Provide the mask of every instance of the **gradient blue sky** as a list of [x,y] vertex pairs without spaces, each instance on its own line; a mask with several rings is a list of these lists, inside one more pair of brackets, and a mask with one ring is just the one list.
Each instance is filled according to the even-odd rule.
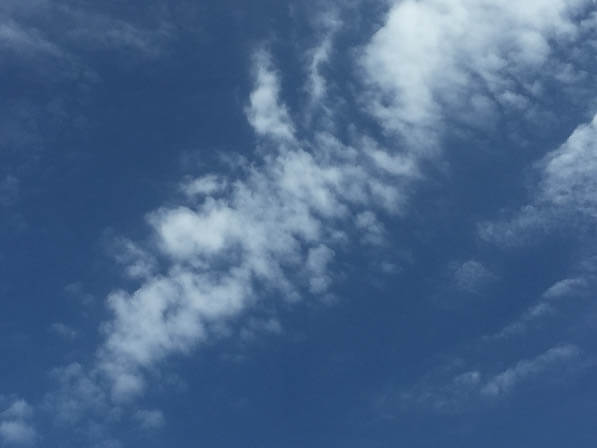
[[0,447],[190,447],[311,448],[460,447],[597,447],[597,306],[597,63],[597,7],[594,0],[461,0],[169,1],[1,0],[0,19]]

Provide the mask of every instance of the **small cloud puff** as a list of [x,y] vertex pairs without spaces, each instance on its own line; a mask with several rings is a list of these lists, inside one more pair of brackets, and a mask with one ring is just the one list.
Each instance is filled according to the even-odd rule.
[[165,425],[165,419],[163,413],[159,410],[150,410],[140,409],[134,413],[134,418],[143,430],[154,430],[159,429]]
[[488,269],[481,263],[475,260],[470,260],[463,263],[456,268],[454,274],[454,282],[456,287],[460,290],[465,292],[477,294],[486,286],[498,278],[497,276]]
[[0,439],[9,446],[14,445],[33,445],[37,437],[34,427],[31,421],[33,416],[33,409],[24,399],[16,399],[10,404],[6,410],[0,412]]

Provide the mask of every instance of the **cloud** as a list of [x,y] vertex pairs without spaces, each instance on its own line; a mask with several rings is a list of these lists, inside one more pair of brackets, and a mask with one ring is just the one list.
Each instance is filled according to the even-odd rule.
[[[146,390],[150,373],[169,357],[188,353],[220,335],[223,326],[246,313],[261,302],[273,299],[292,304],[306,296],[326,296],[334,279],[334,255],[351,242],[350,233],[359,233],[365,242],[381,243],[385,234],[381,216],[401,216],[408,207],[412,184],[421,178],[419,158],[432,153],[447,119],[463,121],[466,126],[486,127],[500,108],[515,111],[529,107],[541,86],[530,80],[544,71],[553,41],[570,41],[578,33],[570,17],[584,3],[528,2],[521,6],[502,1],[487,2],[433,0],[417,2],[408,0],[394,4],[384,25],[362,49],[365,110],[381,121],[387,131],[400,133],[412,147],[392,143],[387,146],[354,129],[342,140],[332,132],[333,125],[316,123],[305,133],[292,121],[296,113],[283,102],[282,80],[269,53],[262,49],[255,52],[253,59],[254,86],[244,111],[255,134],[258,149],[251,163],[242,163],[236,176],[207,172],[194,179],[184,179],[179,188],[186,195],[178,205],[165,205],[147,215],[152,237],[146,242],[122,241],[122,262],[128,275],[139,282],[130,290],[113,290],[106,299],[110,316],[101,327],[102,342],[88,366],[75,363],[56,370],[57,390],[47,396],[45,404],[63,424],[76,424],[90,415],[110,415],[115,419]],[[533,359],[486,380],[478,369],[455,376],[450,390],[477,394],[495,383],[499,395],[549,364],[548,358],[563,356],[561,348],[533,364]],[[454,270],[454,283],[463,290],[475,292],[493,276],[480,262],[471,259]],[[321,68],[331,51],[331,39],[315,52],[309,69],[314,96],[327,94]],[[109,46],[119,42],[141,48],[150,47],[134,31],[120,23],[97,42]],[[279,332],[283,330],[275,316],[266,316],[259,323],[245,325],[246,335],[260,331]],[[159,426],[160,411],[138,411],[132,415],[143,425]],[[85,41],[85,30],[78,35]]]
[[437,148],[438,140],[450,122],[479,129],[490,129],[502,113],[523,113],[531,111],[541,92],[543,80],[557,77],[565,63],[554,57],[554,47],[574,41],[584,30],[575,19],[591,5],[590,0],[527,1],[521,6],[506,0],[430,0],[422,1],[407,0],[394,3],[386,17],[385,22],[362,51],[362,64],[364,80],[369,87],[363,99],[363,104],[379,119],[386,129],[397,132],[419,152],[428,153]]
[[240,337],[245,343],[253,340],[257,337],[265,334],[278,335],[282,333],[283,331],[282,325],[278,319],[274,317],[271,317],[267,319],[262,319],[250,318],[245,326],[240,330]]
[[[566,379],[564,375],[582,367],[584,355],[581,349],[574,345],[567,344],[555,346],[532,358],[521,360],[504,370],[494,373],[476,369],[462,371],[463,361],[452,362],[429,374],[413,387],[398,394],[400,408],[411,413],[413,406],[423,410],[449,414],[467,412],[512,396],[516,389],[532,383],[559,381]],[[388,404],[392,405],[392,400],[388,400]]]
[[71,364],[53,369],[50,374],[55,383],[55,388],[45,396],[42,406],[52,417],[55,423],[61,426],[81,426],[81,422],[87,421],[89,417],[102,415],[102,421],[111,411],[105,391],[101,381],[95,372],[88,372],[80,363],[71,363]]
[[[162,44],[169,37],[169,25],[165,22],[159,23],[155,28],[149,29],[103,13],[89,5],[82,7],[67,1],[36,1],[18,2],[7,0],[0,8],[0,42],[4,48],[23,53],[51,56],[66,60],[72,59],[75,51],[82,48],[107,49],[124,49],[146,55],[157,55]],[[55,23],[61,23],[60,32],[56,32]]]
[[534,165],[539,179],[533,190],[529,203],[512,213],[509,218],[481,223],[479,227],[479,235],[483,240],[503,246],[519,246],[533,239],[534,235],[543,235],[559,228],[574,228],[584,234],[583,229],[592,223],[597,215],[597,115],[588,123],[579,125],[559,148],[550,152]]
[[[332,266],[336,249],[347,243],[346,229],[367,227],[367,232],[379,241],[384,236],[377,215],[399,213],[406,204],[404,186],[418,178],[413,161],[381,147],[359,137],[351,144],[342,143],[324,129],[316,131],[309,140],[299,138],[287,107],[282,100],[280,79],[269,55],[260,49],[253,58],[255,87],[249,97],[246,114],[258,140],[260,150],[253,164],[244,166],[237,178],[226,178],[214,173],[183,181],[180,188],[186,196],[180,205],[162,207],[149,214],[147,219],[153,233],[149,241],[140,243],[123,240],[118,243],[119,260],[127,274],[140,282],[135,291],[115,290],[106,299],[111,316],[102,326],[103,343],[98,349],[93,362],[86,367],[76,364],[63,368],[58,392],[47,399],[62,421],[72,421],[81,413],[120,407],[141,394],[147,386],[147,372],[171,355],[188,353],[205,341],[218,337],[223,325],[270,297],[279,297],[283,302],[292,303],[309,294],[325,298],[334,278]],[[282,330],[274,316],[265,317],[264,331],[276,332]],[[94,407],[82,402],[95,400]]]
[[557,314],[557,309],[548,303],[540,302],[531,306],[512,322],[508,324],[498,332],[483,339],[488,340],[492,340],[502,339],[515,336],[521,336],[528,330],[530,326],[539,322],[550,316]]
[[[36,432],[31,421],[33,414],[33,408],[27,402],[22,399],[16,399],[4,410],[0,412],[0,439],[9,446],[16,445],[30,445],[34,444],[37,438]],[[0,405],[2,403],[1,396],[0,398]]]
[[0,50],[11,50],[17,53],[25,54],[30,56],[34,54],[52,56],[61,58],[65,56],[61,49],[57,46],[40,35],[37,30],[29,30],[25,29],[17,23],[10,21],[0,22]]
[[597,218],[597,115],[595,115],[591,122],[581,125],[570,135],[565,144],[555,151],[548,154],[540,164],[542,171],[542,178],[538,200],[569,214],[593,219]]
[[307,52],[307,57],[308,77],[306,89],[312,103],[317,103],[325,98],[327,94],[328,85],[328,79],[324,76],[322,72],[324,68],[329,62],[333,49],[333,42],[336,34],[343,24],[334,10],[323,14],[318,17],[318,31],[322,36],[317,46]]
[[63,323],[57,322],[50,325],[50,331],[60,336],[65,339],[70,340],[74,340],[78,335],[77,331]]
[[164,426],[165,422],[164,416],[162,412],[158,410],[144,410],[142,409],[135,412],[134,417],[142,429],[149,430],[154,430],[159,429]]
[[253,63],[256,81],[256,87],[251,94],[249,103],[246,112],[249,121],[258,135],[268,135],[276,138],[293,139],[295,130],[286,107],[280,103],[280,90],[279,79],[272,67],[270,56],[266,51],[262,50],[255,53]]
[[525,311],[495,334],[484,337],[484,340],[497,340],[522,335],[532,329],[544,327],[548,318],[562,318],[567,314],[562,312],[566,309],[571,310],[572,300],[577,301],[576,305],[580,306],[583,311],[576,311],[581,315],[585,315],[586,307],[589,303],[578,299],[586,298],[596,283],[595,268],[595,258],[588,257],[579,262],[575,270],[575,276],[558,281],[547,288]]
[[542,295],[543,299],[553,300],[573,296],[583,295],[586,291],[588,284],[587,280],[583,278],[567,278],[557,282],[547,289]]
[[515,365],[502,372],[487,379],[480,392],[484,397],[498,397],[511,392],[517,385],[537,375],[542,374],[551,369],[568,363],[572,363],[580,358],[582,353],[579,348],[573,345],[562,345],[550,349],[544,353],[532,359],[520,361]]
[[475,260],[470,260],[463,263],[457,267],[454,273],[454,281],[455,285],[459,290],[471,293],[479,293],[481,289],[496,279],[496,276],[481,263]]

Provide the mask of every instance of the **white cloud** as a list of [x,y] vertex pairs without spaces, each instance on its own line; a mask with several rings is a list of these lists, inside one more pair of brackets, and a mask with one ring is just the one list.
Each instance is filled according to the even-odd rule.
[[572,214],[578,214],[593,219],[597,218],[597,114],[591,122],[580,126],[572,133],[564,145],[557,150],[547,155],[541,164],[543,176],[540,188],[539,200],[544,201],[555,207],[560,208]]
[[536,0],[514,3],[508,0],[406,0],[393,3],[384,23],[363,50],[363,65],[365,80],[370,90],[364,97],[364,103],[386,128],[398,132],[418,150],[428,152],[435,146],[447,122],[455,121],[484,129],[491,128],[500,109],[513,110],[528,107],[535,99],[541,88],[541,80],[560,72],[559,65],[564,64],[550,58],[554,42],[565,43],[575,39],[581,30],[574,16],[590,4],[590,0]]
[[[47,55],[61,58],[65,57],[64,52],[55,44],[49,41],[45,38],[35,29],[27,29],[12,20],[0,21],[0,51],[8,49],[23,55],[39,54],[40,55]],[[2,19],[0,14],[0,20]]]
[[110,409],[106,395],[101,382],[96,373],[87,371],[80,363],[73,363],[56,369],[51,372],[51,376],[56,383],[56,388],[45,397],[42,407],[50,413],[55,422],[59,425],[77,425],[86,420],[90,414],[104,413],[109,414]]
[[307,53],[308,79],[306,89],[312,103],[318,102],[326,98],[328,86],[327,87],[328,79],[322,74],[322,70],[329,61],[332,54],[334,37],[342,24],[335,12],[329,12],[320,16],[318,22],[318,27],[323,35],[318,45]]
[[582,278],[568,278],[557,282],[550,287],[543,293],[542,298],[551,300],[577,295],[585,294],[588,283],[586,279]]
[[155,273],[157,269],[157,262],[154,256],[134,242],[125,238],[118,238],[111,242],[111,250],[114,254],[116,261],[124,267],[125,271],[130,278],[137,279],[144,279],[152,277]]
[[21,399],[16,399],[7,409],[0,413],[0,415],[3,419],[7,419],[11,418],[16,419],[23,419],[31,417],[33,413],[33,409],[25,400]]
[[457,288],[463,291],[471,293],[479,293],[481,289],[496,279],[496,276],[481,263],[475,260],[470,260],[463,263],[457,267],[454,273],[454,281]]
[[224,187],[224,181],[217,176],[212,174],[210,174],[190,181],[182,185],[182,190],[188,197],[205,196],[209,196],[221,191]]
[[485,240],[505,246],[515,246],[525,242],[537,234],[546,233],[559,226],[571,226],[581,230],[585,224],[592,223],[597,216],[597,114],[589,123],[580,125],[559,148],[549,153],[535,165],[539,175],[539,181],[528,204],[524,206],[509,219],[482,223],[479,227],[479,234]]
[[579,359],[582,353],[578,347],[571,345],[565,345],[552,348],[540,355],[530,360],[522,360],[512,367],[488,379],[481,389],[481,395],[488,397],[497,397],[509,393],[520,383],[527,380],[531,377],[541,374],[554,367],[557,367],[575,360]]
[[528,330],[530,325],[535,324],[548,317],[558,313],[554,307],[547,303],[540,302],[531,306],[515,320],[508,324],[497,333],[483,338],[486,340],[494,340],[507,338],[515,336],[520,336]]
[[[261,50],[254,58],[255,87],[249,98],[246,115],[262,145],[261,157],[237,179],[224,182],[219,176],[209,175],[185,182],[182,187],[190,202],[176,207],[163,207],[150,214],[148,220],[153,229],[159,257],[164,258],[169,267],[161,272],[148,270],[139,289],[131,293],[119,291],[110,294],[107,302],[114,318],[103,325],[105,344],[98,350],[96,371],[110,379],[113,400],[126,400],[140,393],[145,387],[144,370],[172,354],[185,353],[219,332],[223,323],[249,309],[251,305],[272,293],[288,302],[295,302],[307,291],[325,298],[333,278],[330,267],[334,257],[334,247],[346,243],[345,226],[368,227],[367,232],[379,241],[382,237],[382,227],[376,216],[380,208],[394,214],[404,206],[403,185],[415,178],[415,164],[372,144],[359,145],[367,139],[359,138],[354,147],[340,143],[332,134],[321,131],[310,142],[299,139],[287,108],[280,98],[280,81],[269,56]],[[136,255],[128,264],[155,267],[154,256],[145,251],[133,251]]]
[[286,107],[280,101],[280,85],[279,78],[273,70],[269,54],[262,50],[254,54],[254,66],[256,82],[256,87],[250,96],[250,102],[246,111],[249,121],[255,130],[260,135],[268,135],[276,138],[293,139],[295,130]]
[[134,417],[142,428],[146,430],[154,430],[159,429],[164,426],[165,422],[165,418],[163,414],[160,410],[147,410],[141,409],[135,412]]
[[[21,2],[5,1],[0,7],[0,46],[31,55],[33,53],[49,55],[73,62],[73,52],[80,48],[106,49],[110,50],[123,49],[133,54],[154,56],[158,54],[163,44],[169,37],[170,26],[165,22],[160,22],[152,29],[145,29],[132,23],[102,13],[92,7],[78,7],[71,2],[42,0]],[[54,23],[59,22],[63,24],[58,34],[42,17],[51,17]]]
[[0,440],[10,446],[15,445],[31,445],[35,443],[37,437],[36,432],[31,421],[33,414],[33,408],[25,401],[21,399],[16,399],[4,410],[0,412]]
[[491,404],[512,395],[515,390],[527,384],[541,382],[548,383],[554,380],[560,381],[566,378],[562,374],[573,372],[583,366],[583,353],[576,345],[559,345],[549,349],[533,358],[521,360],[504,370],[493,373],[476,369],[467,370],[455,373],[463,367],[462,361],[452,362],[425,376],[420,382],[409,389],[399,394],[399,401],[405,411],[412,412],[412,405],[441,413],[459,413],[478,408],[485,404]]
[[32,426],[22,421],[14,420],[0,421],[0,435],[6,443],[13,444],[22,444],[29,445],[34,443],[36,435],[35,431]]
[[70,340],[75,339],[78,335],[77,331],[63,323],[57,322],[50,325],[50,331],[60,336],[65,339]]
[[306,261],[306,268],[310,278],[309,283],[311,292],[315,294],[319,294],[327,291],[331,283],[331,278],[327,273],[329,270],[328,266],[334,257],[334,251],[324,245],[320,245],[309,250]]
[[[367,230],[377,242],[384,235],[378,212],[400,214],[408,200],[410,182],[419,177],[418,156],[403,150],[388,149],[361,135],[348,142],[340,142],[328,129],[314,125],[312,137],[305,141],[292,120],[293,115],[282,99],[282,82],[268,53],[259,50],[254,58],[255,85],[244,112],[258,139],[259,150],[255,161],[233,180],[209,174],[180,185],[187,198],[179,206],[164,206],[147,216],[156,246],[151,252],[126,243],[124,262],[130,275],[142,281],[136,291],[113,291],[106,300],[112,317],[102,326],[103,341],[91,366],[70,365],[61,370],[60,392],[47,398],[63,421],[74,422],[85,412],[114,409],[143,392],[147,384],[147,372],[171,355],[188,353],[203,342],[217,336],[219,328],[270,295],[292,303],[306,293],[325,295],[333,278],[331,266],[336,248],[347,242],[347,229]],[[524,109],[539,87],[526,79],[539,72],[550,52],[550,39],[571,39],[576,32],[568,17],[572,10],[564,1],[526,3],[521,6],[503,1],[435,0],[416,2],[409,0],[394,4],[385,25],[364,49],[367,92],[363,97],[370,111],[390,129],[400,132],[417,145],[434,142],[449,109],[458,119],[480,126],[493,115],[496,104]],[[463,289],[474,291],[492,276],[480,262],[468,261],[455,272],[456,283]],[[320,68],[331,50],[328,45],[314,54],[311,70],[314,95],[324,95],[325,89]],[[482,374],[474,370],[454,379],[458,389],[482,386]],[[282,330],[275,318],[262,328],[274,332]],[[513,369],[520,378],[526,367]],[[137,42],[134,33],[123,41]]]

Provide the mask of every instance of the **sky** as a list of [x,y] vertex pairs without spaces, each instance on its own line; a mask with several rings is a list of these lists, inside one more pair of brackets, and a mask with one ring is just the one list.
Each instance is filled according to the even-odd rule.
[[0,12],[0,447],[70,448],[187,447],[249,448],[524,447],[597,447],[597,92],[597,5],[594,0],[320,0],[304,1],[160,0],[2,0]]

